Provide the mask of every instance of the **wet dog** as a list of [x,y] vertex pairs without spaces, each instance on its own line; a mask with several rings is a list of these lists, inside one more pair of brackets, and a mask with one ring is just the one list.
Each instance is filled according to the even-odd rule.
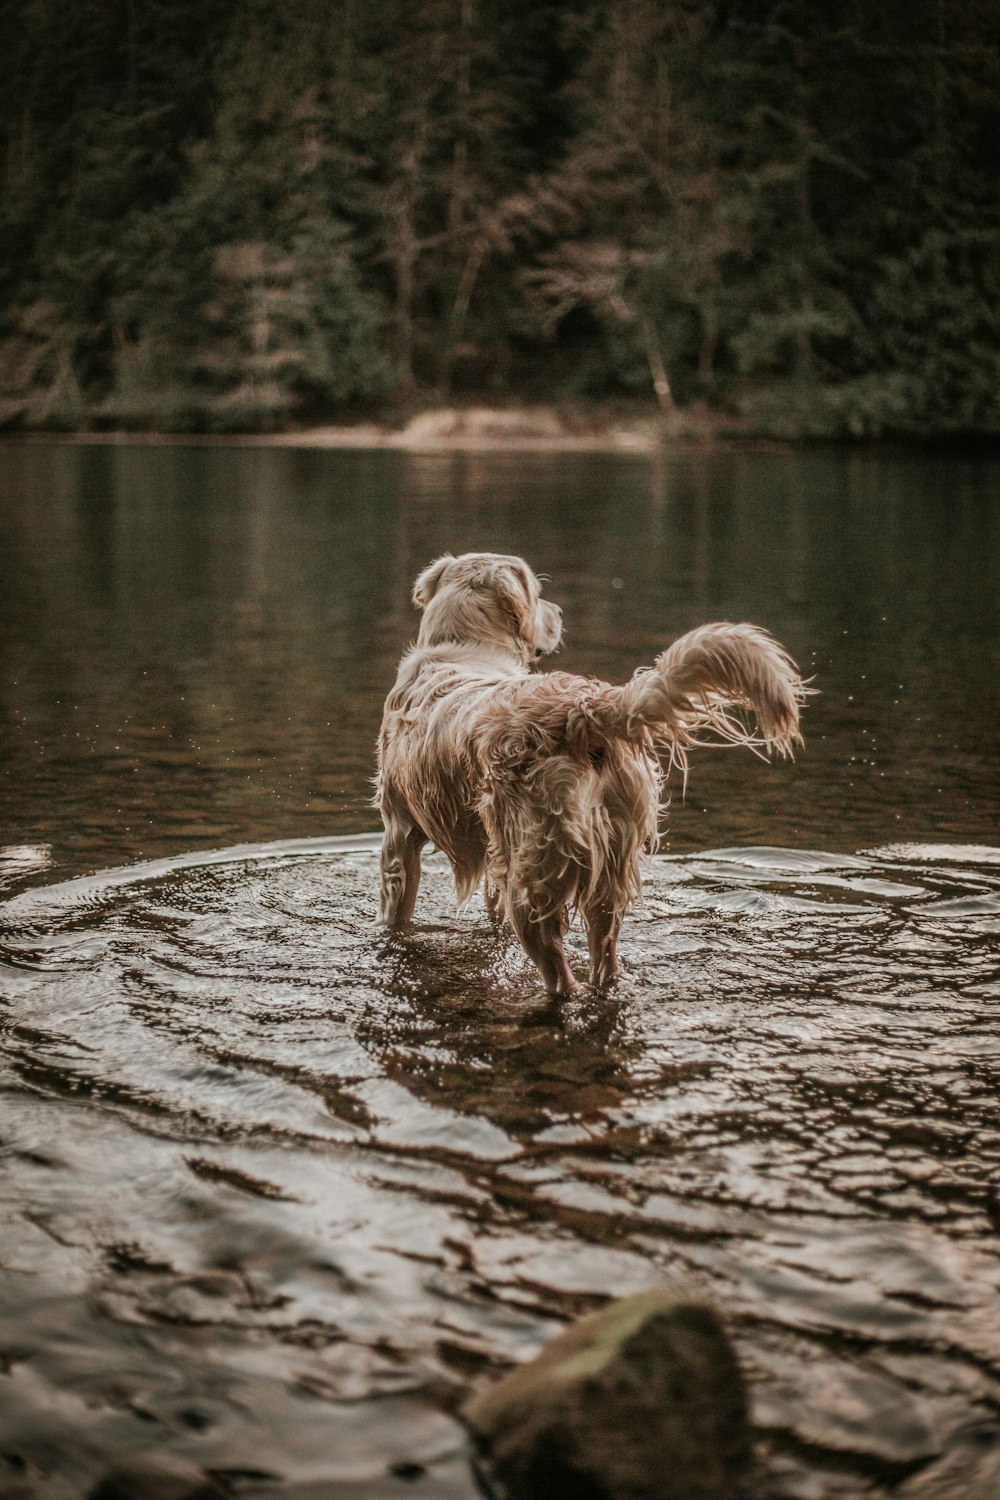
[[[522,558],[485,553],[437,558],[416,580],[412,600],[424,611],[416,644],[405,653],[386,704],[379,741],[376,803],[386,826],[381,861],[380,919],[392,928],[411,922],[418,890],[421,849],[429,841],[448,855],[460,904],[484,881],[488,908],[511,926],[551,994],[564,995],[577,988],[562,947],[571,912],[579,911],[588,934],[591,983],[604,987],[618,976],[617,942],[623,917],[639,893],[643,855],[655,849],[663,779],[662,759],[686,766],[686,752],[708,733],[717,741],[788,755],[799,740],[799,712],[806,690],[791,657],[767,631],[749,624],[710,623],[686,633],[621,687],[561,672],[531,673],[531,663],[559,647],[562,611],[541,597],[539,580]],[[734,718],[732,709],[748,710],[756,720],[756,731]]]

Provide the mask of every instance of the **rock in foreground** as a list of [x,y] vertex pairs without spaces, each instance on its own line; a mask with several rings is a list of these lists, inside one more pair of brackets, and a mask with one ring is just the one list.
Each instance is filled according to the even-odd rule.
[[709,1308],[657,1291],[622,1299],[579,1321],[545,1347],[533,1362],[514,1370],[471,1402],[464,1414],[479,1446],[484,1477],[507,1500],[740,1500],[750,1494],[750,1449],[745,1391],[735,1355],[716,1315]]

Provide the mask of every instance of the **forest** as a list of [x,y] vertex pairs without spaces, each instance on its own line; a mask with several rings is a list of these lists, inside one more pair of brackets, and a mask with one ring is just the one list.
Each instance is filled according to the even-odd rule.
[[7,63],[0,103],[4,182],[0,213],[0,427],[71,430],[264,431],[410,412],[433,403],[643,401],[655,412],[701,408],[742,430],[804,439],[1000,433],[1000,7],[988,0],[506,0],[0,0]]

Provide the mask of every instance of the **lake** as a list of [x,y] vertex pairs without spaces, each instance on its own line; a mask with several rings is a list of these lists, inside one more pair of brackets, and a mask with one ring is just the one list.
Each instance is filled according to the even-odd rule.
[[[0,1496],[82,1498],[117,1455],[153,1451],[189,1459],[244,1496],[471,1499],[477,1492],[457,1411],[470,1392],[609,1295],[664,1283],[712,1301],[727,1320],[747,1375],[767,1496],[985,1500],[1000,1490],[1000,777],[1000,460],[925,451],[704,449],[665,454],[342,451],[233,445],[108,445],[8,441],[0,446],[0,1146],[5,1177],[0,1286]],[[622,680],[695,623],[746,618],[772,629],[815,682],[797,760],[772,765],[731,749],[695,752],[686,793],[674,783],[663,843],[621,942],[625,978],[612,994],[548,1003],[519,949],[494,932],[478,904],[458,918],[440,858],[431,854],[415,931],[391,938],[373,926],[378,843],[370,777],[382,702],[417,619],[408,597],[416,572],[442,550],[521,552],[565,611],[560,668]]]

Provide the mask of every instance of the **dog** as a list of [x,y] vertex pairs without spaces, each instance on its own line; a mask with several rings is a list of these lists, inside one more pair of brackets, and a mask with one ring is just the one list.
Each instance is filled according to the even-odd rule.
[[[531,673],[533,663],[560,647],[562,610],[542,597],[539,579],[524,560],[515,556],[471,553],[441,556],[418,575],[412,600],[423,612],[417,642],[405,652],[386,704],[379,738],[375,804],[384,820],[379,918],[392,929],[412,922],[421,871],[421,848],[430,841],[447,855],[461,907],[484,880],[487,908],[513,930],[551,995],[566,996],[577,988],[562,945],[572,911],[579,911],[588,934],[590,984],[606,988],[620,975],[617,946],[623,918],[639,894],[643,857],[656,850],[664,775],[662,761],[687,769],[686,752],[710,732],[713,741],[789,756],[800,739],[798,714],[808,690],[787,651],[766,630],[750,624],[713,623],[694,628],[621,686],[560,672]],[[756,732],[731,714],[734,707],[754,714]]]

